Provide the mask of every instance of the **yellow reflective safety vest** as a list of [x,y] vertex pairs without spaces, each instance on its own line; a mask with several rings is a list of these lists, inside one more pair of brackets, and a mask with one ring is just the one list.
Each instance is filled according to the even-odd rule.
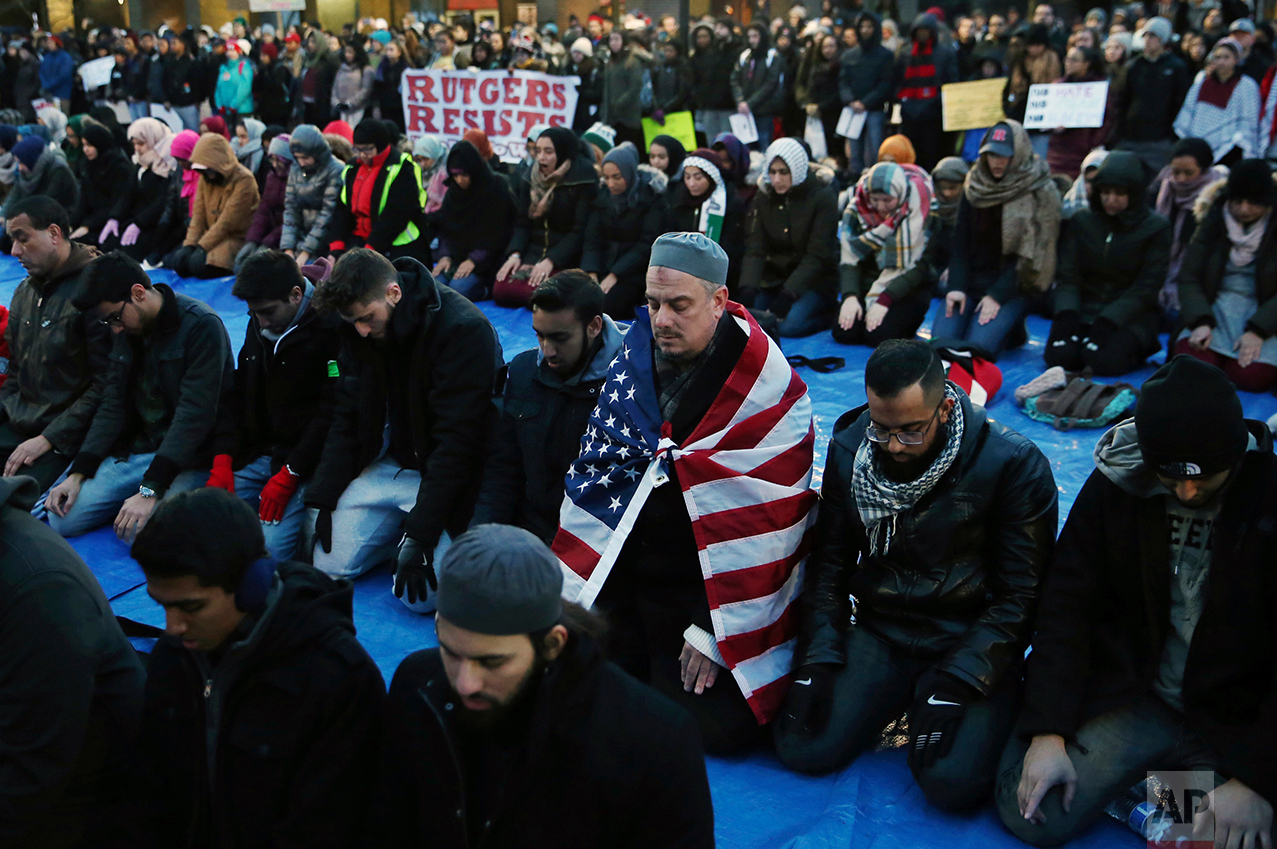
[[[384,177],[382,192],[376,212],[379,216],[386,207],[391,186],[399,176],[402,169],[410,168],[423,208],[426,194],[420,167],[411,156],[400,152],[398,160],[392,163],[388,161],[383,165]],[[415,222],[410,220],[407,226],[394,240],[393,246],[400,246],[412,243],[419,238],[420,232]],[[343,184],[340,199],[344,206],[349,203],[349,194],[354,171],[359,166],[359,162],[352,162],[343,170]]]

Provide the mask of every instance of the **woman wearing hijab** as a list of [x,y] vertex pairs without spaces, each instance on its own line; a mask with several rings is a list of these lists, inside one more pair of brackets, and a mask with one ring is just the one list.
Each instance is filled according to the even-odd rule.
[[1095,178],[1090,207],[1077,213],[1065,229],[1059,251],[1059,278],[1054,294],[1054,319],[1043,356],[1048,367],[1061,366],[1067,371],[1091,370],[1098,376],[1118,376],[1138,368],[1148,356],[1158,350],[1161,313],[1156,300],[1165,280],[1171,237],[1170,221],[1150,210],[1145,200],[1146,183],[1142,163],[1134,152],[1116,151],[1106,158]]
[[665,174],[669,181],[668,186],[672,188],[681,178],[682,166],[687,154],[683,144],[678,140],[668,135],[662,134],[653,138],[648,150],[648,164]]
[[68,163],[74,171],[83,158],[81,147],[81,137],[85,120],[92,120],[88,115],[82,113],[70,117],[65,132],[65,137],[61,146]]
[[422,212],[428,214],[438,211],[441,207],[448,188],[448,174],[444,166],[447,149],[441,140],[436,136],[427,134],[419,137],[414,143],[413,158],[421,170],[423,184],[426,188],[426,202]]
[[[1172,235],[1166,280],[1158,300],[1173,321],[1179,315],[1179,303],[1176,282],[1185,251],[1196,229],[1197,219],[1194,213],[1199,198],[1215,183],[1222,189],[1228,176],[1228,169],[1223,166],[1212,166],[1213,154],[1209,145],[1202,139],[1181,139],[1172,149],[1170,163],[1161,170],[1150,187],[1150,193],[1153,197],[1155,211],[1169,220],[1172,228]],[[1208,206],[1213,195],[1205,201]]]
[[299,91],[304,122],[319,127],[325,127],[332,119],[331,95],[334,81],[340,62],[340,57],[331,52],[327,35],[320,30],[313,30],[307,38]]
[[36,136],[22,139],[16,144],[11,152],[18,163],[18,171],[13,187],[5,199],[3,219],[7,219],[13,206],[21,199],[35,195],[45,195],[57,201],[68,211],[76,210],[79,200],[79,185],[61,153],[49,148],[42,138]]
[[1081,164],[1079,174],[1062,199],[1062,220],[1069,220],[1079,211],[1090,208],[1090,201],[1094,178],[1100,166],[1111,151],[1101,148],[1097,148],[1086,155]]
[[223,136],[226,140],[231,141],[232,137],[225,121],[220,115],[211,115],[202,119],[200,123],[200,134],[207,133],[214,133]]
[[181,182],[180,169],[171,151],[174,134],[168,125],[154,118],[145,117],[131,123],[128,130],[133,151],[132,161],[137,181],[137,190],[129,207],[117,222],[114,233],[100,243],[103,251],[121,249],[140,263],[157,253],[162,254],[174,249],[184,235],[184,230],[172,225],[182,214],[168,216],[168,226],[160,226],[168,207],[181,204],[180,189]]
[[745,306],[775,314],[779,320],[779,335],[793,337],[807,336],[829,327],[833,316],[836,286],[838,210],[836,193],[828,186],[823,185],[809,166],[806,150],[796,139],[787,137],[772,142],[764,156],[766,171],[763,185],[752,207],[741,274],[739,300]]
[[71,219],[75,227],[70,238],[78,240],[87,238],[92,244],[102,244],[112,235],[119,236],[120,222],[132,205],[137,185],[137,172],[124,152],[117,146],[111,132],[104,127],[91,125],[84,128],[82,147],[86,160],[85,177],[80,186],[80,202]]
[[449,185],[440,210],[428,216],[428,221],[439,242],[433,274],[473,301],[485,300],[492,288],[501,254],[511,237],[515,215],[515,203],[503,179],[493,173],[480,153],[470,142],[463,140],[452,147],[447,156],[445,171]]
[[605,155],[602,166],[602,188],[591,203],[580,267],[598,281],[604,293],[604,309],[614,320],[633,321],[635,309],[644,299],[646,273],[651,246],[661,232],[663,206],[661,197],[649,182],[639,179],[638,151],[626,141]]
[[232,149],[240,163],[256,175],[264,157],[263,142],[262,137],[266,127],[261,121],[251,118],[244,118],[236,124],[234,137],[230,140]]
[[885,340],[913,338],[926,315],[935,278],[924,259],[929,242],[929,226],[933,189],[930,177],[916,165],[884,161],[864,172],[854,189],[844,217],[839,271],[842,301],[832,337],[842,344],[862,344],[875,347]]
[[749,184],[747,180],[750,168],[750,158],[748,149],[734,134],[724,132],[718,135],[710,146],[715,153],[719,171],[731,190],[735,191],[743,205],[748,207],[758,190],[757,185]]
[[484,159],[491,171],[501,179],[506,180],[508,187],[509,168],[496,154],[484,131],[477,128],[470,128],[463,133],[463,140],[472,144]]
[[182,246],[166,257],[163,264],[181,276],[207,278],[222,277],[230,274],[260,198],[253,174],[237,162],[228,140],[214,134],[205,134],[199,138],[191,154],[191,168],[200,174],[193,210]]
[[311,259],[327,255],[330,240],[329,233],[334,221],[344,181],[342,163],[336,159],[319,129],[313,125],[303,124],[295,127],[287,143],[296,166],[290,170],[285,193],[284,215],[279,248],[296,260],[299,267],[306,265]]
[[88,114],[91,119],[109,130],[116,141],[121,150],[127,149],[129,144],[126,128],[121,125],[113,109],[107,106],[100,106],[90,109]]
[[194,199],[199,181],[199,173],[191,168],[190,160],[195,146],[201,135],[193,130],[184,130],[176,135],[170,146],[170,151],[174,159],[182,170],[182,185],[180,191],[180,196],[185,202],[186,210],[185,214],[189,218],[194,209]]
[[355,160],[346,170],[331,246],[334,253],[358,247],[368,247],[392,259],[407,256],[426,262],[429,258],[429,249],[418,222],[421,218],[420,178],[415,161],[395,147],[390,126],[378,119],[366,118],[353,131]]
[[66,130],[68,123],[68,118],[61,110],[51,105],[38,110],[37,117],[39,123],[49,128],[50,134],[50,143],[61,147],[66,137]]
[[393,40],[386,44],[382,57],[375,73],[373,95],[374,101],[378,106],[382,119],[392,121],[402,133],[405,129],[402,98],[400,87],[403,74],[410,66],[403,42],[399,40]]
[[493,293],[496,304],[504,306],[527,306],[534,290],[556,270],[575,267],[579,264],[590,205],[598,189],[598,177],[593,164],[585,155],[579,138],[567,127],[550,127],[536,140],[536,160],[528,172],[519,179],[515,188],[516,220],[512,237],[505,253],[507,258],[497,273]]
[[916,164],[917,158],[915,148],[907,136],[898,134],[887,137],[881,144],[878,151],[878,162],[894,162],[898,164]]
[[236,256],[234,268],[236,273],[250,257],[262,250],[279,250],[284,224],[286,192],[291,170],[296,166],[289,144],[290,137],[285,133],[272,139],[268,148],[266,160],[270,169],[259,203],[245,237],[245,242]]
[[1215,163],[1230,165],[1235,161],[1263,156],[1264,149],[1259,140],[1260,90],[1255,80],[1242,73],[1240,67],[1242,50],[1240,44],[1231,37],[1219,41],[1211,51],[1209,69],[1199,72],[1188,92],[1174,123],[1175,133],[1181,138],[1201,138],[1211,146]]
[[980,157],[968,175],[958,211],[944,309],[933,322],[932,338],[964,341],[980,349],[990,359],[995,359],[1006,346],[1012,333],[1024,334],[1023,319],[1029,310],[1031,299],[1046,291],[1054,280],[1060,216],[1060,198],[1046,164],[1035,154],[1025,129],[1016,121],[1002,121],[990,128],[980,149]]
[[723,248],[729,259],[728,287],[734,298],[737,289],[744,250],[744,233],[745,209],[736,192],[730,190],[718,167],[715,151],[703,148],[695,151],[682,162],[682,179],[671,182],[661,228],[662,233],[679,232],[699,232],[714,240]]

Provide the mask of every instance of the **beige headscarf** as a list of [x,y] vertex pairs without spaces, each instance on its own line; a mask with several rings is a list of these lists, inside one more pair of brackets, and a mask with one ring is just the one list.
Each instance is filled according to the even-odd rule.
[[128,129],[128,136],[130,140],[140,139],[146,143],[147,147],[145,151],[132,155],[133,162],[143,168],[149,169],[161,178],[167,178],[177,166],[170,149],[174,132],[168,124],[151,117],[143,117],[132,122]]
[[1027,292],[1045,292],[1053,282],[1056,264],[1056,250],[1061,214],[1061,199],[1046,163],[1035,155],[1027,133],[1018,121],[1006,120],[1013,133],[1014,155],[1001,181],[994,179],[988,168],[985,157],[981,156],[967,176],[964,189],[967,200],[973,207],[982,209],[1002,205],[1002,255],[1018,255],[1017,278],[1021,289]]

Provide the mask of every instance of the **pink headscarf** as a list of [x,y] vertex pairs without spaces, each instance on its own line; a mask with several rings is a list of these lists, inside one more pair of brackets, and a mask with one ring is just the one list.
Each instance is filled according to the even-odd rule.
[[[170,144],[170,153],[176,159],[189,160],[199,139],[199,134],[191,130],[184,130],[174,136]],[[183,185],[180,196],[188,199],[189,213],[193,215],[193,208],[196,190],[199,182],[199,173],[193,169],[185,168],[182,175]]]

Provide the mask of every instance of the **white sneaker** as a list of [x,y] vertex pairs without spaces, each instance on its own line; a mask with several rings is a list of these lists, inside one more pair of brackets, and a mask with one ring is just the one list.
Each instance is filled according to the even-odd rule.
[[141,264],[142,269],[145,271],[155,270],[161,267],[159,266],[151,265],[148,261],[144,259]]

